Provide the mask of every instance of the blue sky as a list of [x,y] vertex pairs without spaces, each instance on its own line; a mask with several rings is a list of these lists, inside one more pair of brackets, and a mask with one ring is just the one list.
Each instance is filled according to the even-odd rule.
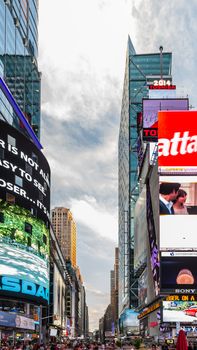
[[82,0],[57,0],[53,1],[41,0],[39,4],[39,68],[42,73],[42,127],[41,138],[52,172],[52,206],[64,206],[70,208],[77,224],[77,259],[86,287],[91,329],[98,328],[98,320],[103,314],[110,300],[110,271],[114,264],[114,250],[118,240],[118,136],[127,42],[129,34],[137,53],[158,52],[161,44],[165,51],[173,51],[173,81],[179,88],[179,96],[189,94],[191,104],[196,108],[196,99],[195,90],[197,70],[196,66],[197,46],[195,42],[197,29],[196,15],[197,11],[197,4],[195,0]]

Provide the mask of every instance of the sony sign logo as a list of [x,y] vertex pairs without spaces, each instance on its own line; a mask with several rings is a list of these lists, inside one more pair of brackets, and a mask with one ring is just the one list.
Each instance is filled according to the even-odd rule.
[[13,277],[7,276],[1,276],[0,286],[0,290],[5,291],[9,291],[15,293],[20,293],[34,296],[35,297],[39,297],[44,299],[48,301],[49,297],[49,293],[48,289],[40,285],[38,285],[33,282]]
[[176,289],[175,292],[178,293],[182,294],[187,293],[191,294],[195,293],[195,289]]

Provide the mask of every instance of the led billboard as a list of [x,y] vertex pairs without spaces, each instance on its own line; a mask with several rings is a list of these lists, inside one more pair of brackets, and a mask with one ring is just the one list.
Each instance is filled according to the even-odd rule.
[[0,200],[0,287],[0,295],[13,297],[22,300],[33,300],[43,304],[48,302],[49,286],[49,268],[48,264],[49,250],[49,231],[42,220],[37,219],[31,215],[29,211],[16,205],[12,205],[4,201]]
[[160,215],[160,250],[197,250],[197,235],[196,231],[197,227],[197,215]]
[[157,142],[158,136],[158,111],[169,110],[173,111],[176,110],[188,110],[189,104],[187,97],[186,99],[143,99],[143,137],[144,141],[155,142]]
[[50,169],[47,160],[39,149],[27,138],[17,130],[10,125],[0,120],[0,198],[10,203],[15,204],[27,209],[35,216],[47,222],[50,214]]
[[196,129],[197,111],[158,111],[158,163],[159,173],[163,174],[176,175],[192,175],[197,174],[196,156],[197,150],[197,133]]
[[135,242],[134,261],[134,270],[135,272],[141,268],[146,265],[147,259],[147,240],[148,234],[147,229],[146,208],[146,187],[144,186],[137,201],[135,206],[134,225],[134,238]]
[[141,275],[138,279],[138,304],[139,306],[143,306],[147,304],[147,294],[148,276],[148,272],[146,267],[145,269]]
[[[165,197],[165,193],[169,192],[171,186],[171,190],[173,190],[173,184],[179,183],[180,186],[178,191],[174,199],[173,199],[171,204],[173,209],[173,213],[176,215],[184,215],[188,214],[193,215],[197,215],[197,176],[160,176],[159,180],[160,182],[160,192],[164,192],[162,193],[164,194],[160,193],[160,200],[162,200],[162,195],[164,199]],[[164,214],[164,212],[162,206],[160,208],[160,214]],[[170,214],[169,210],[166,214]],[[171,195],[170,193],[168,194]],[[164,202],[163,205],[165,204]]]
[[197,322],[197,302],[193,301],[163,301],[162,304],[163,322],[183,322],[188,323]]
[[167,293],[174,292],[179,293],[183,292],[192,293],[196,293],[197,283],[197,275],[196,262],[196,258],[192,256],[184,256],[184,254],[177,256],[172,254],[171,256],[161,256],[161,292],[169,292]]

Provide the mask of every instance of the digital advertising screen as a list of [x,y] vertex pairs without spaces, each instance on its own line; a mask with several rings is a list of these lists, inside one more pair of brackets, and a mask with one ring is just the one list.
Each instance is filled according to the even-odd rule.
[[[173,184],[179,184],[179,188],[173,199],[170,198],[172,202],[173,207],[173,211],[175,215],[197,215],[197,176],[160,176],[159,179],[159,183],[161,186],[159,191],[164,193],[162,194],[160,193],[160,199],[162,200],[161,196],[163,195],[165,199],[165,195],[166,191],[172,191],[169,194],[173,193]],[[160,207],[160,214],[163,214],[162,209],[162,207]],[[165,213],[170,215],[170,212]]]
[[197,115],[197,111],[159,111],[158,114],[158,169],[160,174],[171,175],[197,175],[197,166],[196,162],[197,148],[197,132],[196,125]]
[[196,232],[197,226],[197,215],[160,215],[160,250],[197,250],[197,236]]
[[197,322],[197,302],[195,301],[164,301],[163,300],[162,305],[163,322],[179,322],[190,323]]
[[146,187],[144,186],[137,201],[135,206],[134,225],[134,238],[135,242],[134,263],[134,270],[136,271],[141,267],[146,264],[147,258],[147,242],[148,232],[147,228],[146,209]]
[[46,159],[40,150],[36,147],[32,141],[27,138],[12,126],[0,120],[0,198],[10,203],[18,205],[29,210],[34,216],[47,222],[50,215],[50,169]]
[[189,103],[187,98],[185,99],[143,99],[143,140],[146,141],[153,142],[157,142],[158,138],[158,111],[167,110],[188,110],[189,106]]
[[43,221],[32,216],[29,211],[16,205],[12,205],[0,199],[0,295],[13,297],[22,300],[32,300],[38,303],[47,304],[49,296],[49,231]]
[[147,303],[147,294],[148,276],[148,272],[146,267],[144,271],[138,279],[138,305],[141,306],[146,305]]
[[184,252],[182,255],[176,256],[178,255],[165,256],[161,256],[161,263],[160,267],[161,279],[161,292],[169,292],[167,293],[173,292],[177,293],[182,292],[187,290],[187,293],[196,293],[197,283],[197,275],[196,262],[196,258],[192,256],[184,256]]

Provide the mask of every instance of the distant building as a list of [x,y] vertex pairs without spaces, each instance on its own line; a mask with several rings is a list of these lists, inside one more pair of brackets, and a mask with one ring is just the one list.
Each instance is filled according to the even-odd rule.
[[71,262],[72,267],[76,268],[76,224],[73,218],[73,216],[70,210],[66,208],[62,207],[57,207],[53,209],[52,210],[52,222],[53,228],[60,245],[63,255],[66,260]]

